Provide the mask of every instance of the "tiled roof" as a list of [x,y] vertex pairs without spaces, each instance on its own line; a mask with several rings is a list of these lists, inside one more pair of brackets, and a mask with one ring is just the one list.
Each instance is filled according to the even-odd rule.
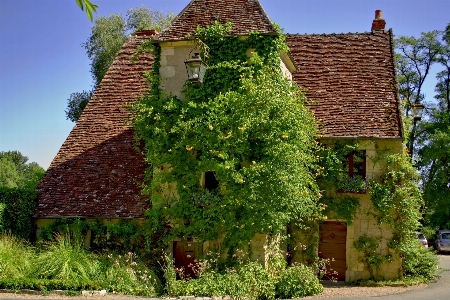
[[[39,186],[38,204],[35,211],[35,218],[70,217],[122,218],[143,217],[143,210],[148,207],[147,198],[141,194],[141,186],[147,165],[143,157],[134,148],[134,133],[131,127],[123,124],[129,113],[124,106],[138,97],[146,87],[142,73],[152,68],[153,59],[151,55],[143,54],[135,64],[131,63],[131,57],[139,45],[150,37],[138,34],[129,38],[105,76],[76,125],[54,159]],[[288,35],[287,42],[299,70],[294,75],[294,79],[299,85],[308,89],[307,96],[316,102],[310,106],[320,121],[324,136],[330,138],[348,137],[369,138],[401,138],[402,134],[395,77],[391,32],[378,31],[373,33],[310,35]],[[236,28],[270,32],[269,22],[257,1],[194,0],[182,13],[175,22],[173,27],[159,36],[168,39],[184,38],[187,31],[178,30],[183,23],[191,30],[200,22],[215,21],[199,13],[197,19],[190,20],[187,11],[207,9],[214,12],[212,3],[228,3],[220,21],[237,21],[228,17],[234,16],[232,12],[246,9],[248,13],[260,9],[257,17],[251,14],[242,19]]]
[[157,40],[161,41],[178,40],[184,39],[186,35],[194,33],[198,25],[202,26],[211,25],[217,20],[222,24],[229,22],[233,23],[231,35],[241,35],[248,34],[253,31],[257,31],[263,34],[272,34],[277,32],[264,11],[258,0],[192,0],[177,17],[169,28],[160,33]]
[[135,100],[146,87],[142,72],[151,70],[153,61],[152,55],[144,54],[135,63],[131,63],[131,57],[138,45],[150,37],[136,36],[129,38],[121,50],[85,109],[83,113],[51,164],[39,186],[38,204],[35,210],[35,217],[41,218],[62,217],[92,217],[121,218],[138,217],[143,216],[143,209],[147,207],[146,197],[141,195],[141,186],[144,176],[144,172],[147,166],[143,157],[134,150],[134,133],[132,127],[123,125],[128,113],[124,104]]
[[361,33],[310,35],[288,35],[287,43],[296,62],[299,67],[299,71],[293,74],[293,79],[301,86],[308,89],[307,98],[317,102],[309,106],[321,122],[320,128],[324,131],[324,137],[395,138],[402,138],[402,128],[397,95],[395,70],[393,58],[392,37],[392,31],[375,31],[377,32]]

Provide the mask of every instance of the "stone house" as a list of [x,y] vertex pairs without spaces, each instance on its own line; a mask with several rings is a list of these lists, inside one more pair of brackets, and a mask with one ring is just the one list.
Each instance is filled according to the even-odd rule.
[[[197,25],[209,25],[216,21],[233,23],[233,34],[245,36],[254,31],[264,34],[276,34],[276,30],[257,0],[192,0],[174,21],[171,27],[159,34],[152,31],[142,31],[130,36],[122,48],[73,129],[55,157],[39,186],[38,202],[34,216],[38,227],[43,227],[60,218],[79,218],[89,220],[101,219],[110,222],[122,219],[143,219],[145,210],[150,208],[146,197],[140,193],[147,165],[143,156],[134,149],[133,128],[124,124],[128,114],[125,104],[132,102],[147,89],[142,73],[151,70],[154,59],[151,54],[142,54],[134,64],[130,60],[139,45],[151,38],[162,46],[160,74],[164,81],[161,88],[165,91],[181,97],[180,91],[187,78],[184,62],[195,45],[185,40],[186,34],[193,33]],[[378,155],[376,149],[380,147],[388,148],[393,153],[401,153],[403,134],[396,80],[392,30],[385,30],[385,22],[378,10],[371,31],[363,33],[301,35],[288,33],[287,38],[290,54],[281,55],[280,64],[287,76],[292,76],[293,81],[307,89],[307,97],[316,101],[309,107],[321,121],[320,126],[324,133],[320,142],[329,143],[338,140],[358,140],[360,151],[365,151],[364,159],[358,164],[352,160],[349,170],[355,170],[366,178],[375,178],[380,171],[378,165],[365,158]],[[363,234],[383,235],[381,248],[387,251],[387,242],[391,234],[388,228],[379,227],[375,220],[365,214],[371,204],[369,193],[353,195],[359,199],[361,206],[352,224],[347,226],[337,219],[327,220],[320,228],[319,256],[336,259],[332,266],[339,274],[339,279],[349,281],[369,277],[359,259],[358,253],[353,246],[353,241]],[[188,263],[208,247],[180,240],[169,246],[178,262]],[[262,235],[254,237],[252,259],[265,262],[267,238]],[[401,262],[397,257],[393,263],[382,267],[381,272],[387,280],[398,277]],[[301,257],[293,257],[294,261],[302,261]],[[191,247],[197,248],[193,253]]]

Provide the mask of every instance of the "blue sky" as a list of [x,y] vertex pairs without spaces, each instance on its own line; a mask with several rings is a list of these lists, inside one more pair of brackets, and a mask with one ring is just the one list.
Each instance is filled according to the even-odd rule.
[[[73,0],[0,0],[0,151],[17,150],[46,169],[75,124],[64,118],[68,98],[71,93],[90,89],[92,84],[89,61],[81,44],[87,40],[92,24]],[[419,36],[422,31],[443,30],[450,21],[450,0],[260,0],[268,16],[282,27],[288,33],[340,33],[369,31],[377,9],[381,9],[388,28],[393,28],[395,35]],[[119,13],[125,16],[127,9],[144,5],[158,11],[178,13],[188,4],[189,0],[166,0],[162,1],[142,0],[91,0],[99,6],[96,17]],[[434,86],[433,75],[429,79],[425,92],[428,98],[432,98]]]

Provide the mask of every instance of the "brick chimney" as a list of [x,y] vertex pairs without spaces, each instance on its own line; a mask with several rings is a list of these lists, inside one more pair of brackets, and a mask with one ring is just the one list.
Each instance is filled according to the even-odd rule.
[[375,13],[375,18],[373,21],[371,31],[385,30],[386,21],[382,18],[382,11],[380,10],[376,10]]
[[138,36],[153,36],[158,34],[159,33],[155,30],[154,29],[150,30],[141,30],[135,33]]

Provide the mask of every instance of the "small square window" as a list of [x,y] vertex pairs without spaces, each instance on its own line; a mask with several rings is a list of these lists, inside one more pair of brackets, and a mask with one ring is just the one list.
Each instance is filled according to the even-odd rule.
[[219,187],[219,183],[216,178],[215,175],[215,171],[207,171],[209,172],[205,172],[205,175],[204,188],[209,190],[210,191],[217,189]]

